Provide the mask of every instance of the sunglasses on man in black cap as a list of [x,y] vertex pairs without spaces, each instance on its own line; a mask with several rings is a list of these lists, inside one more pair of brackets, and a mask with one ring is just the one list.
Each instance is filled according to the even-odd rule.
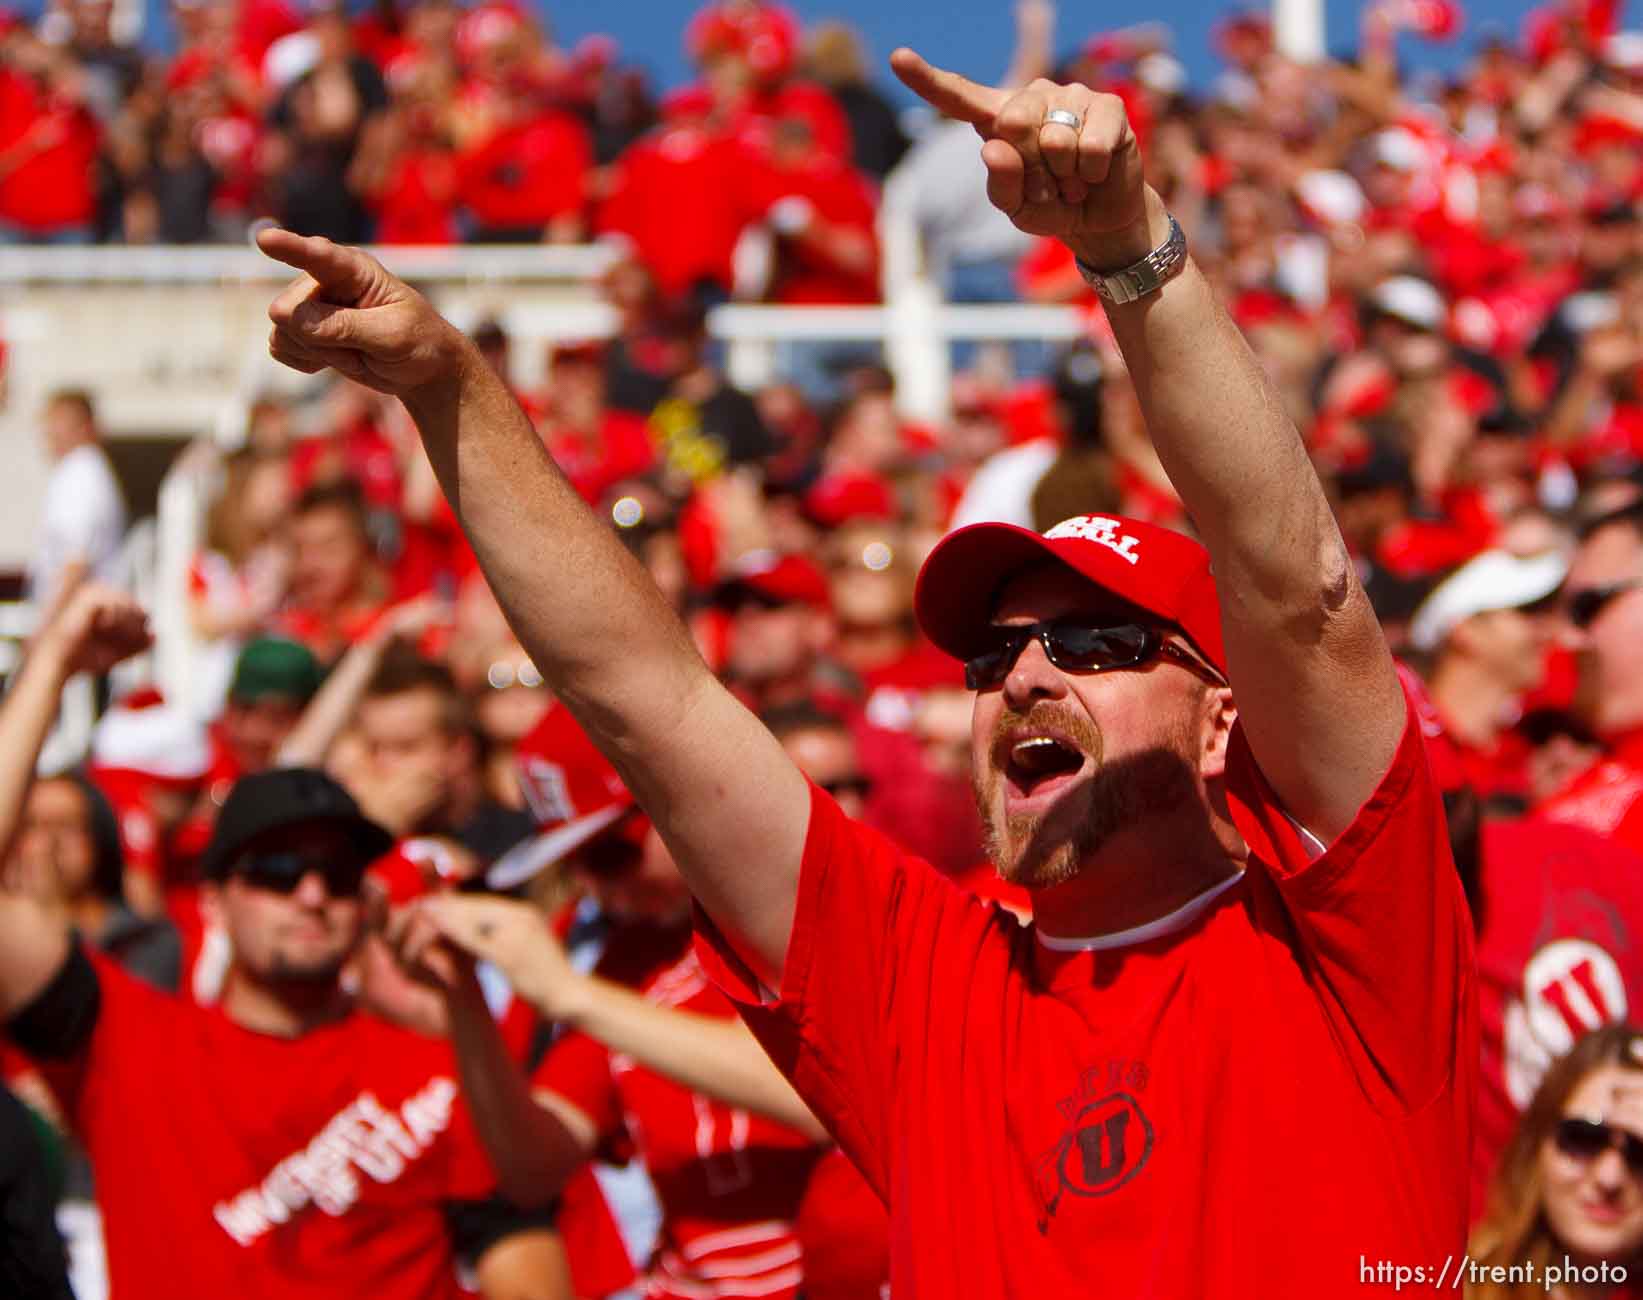
[[[254,774],[238,781],[227,798],[201,864],[205,877],[219,881],[234,876],[258,888],[289,895],[309,872],[321,873],[333,897],[356,895],[368,865],[393,847],[393,836],[363,814],[345,788],[319,770],[294,768]],[[337,832],[331,845],[301,844],[298,832],[308,829]]]

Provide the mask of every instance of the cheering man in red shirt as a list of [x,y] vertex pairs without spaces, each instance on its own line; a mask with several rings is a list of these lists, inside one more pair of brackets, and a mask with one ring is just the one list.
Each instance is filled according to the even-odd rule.
[[964,657],[975,689],[974,773],[1002,873],[1032,889],[1036,924],[1022,928],[842,815],[710,673],[651,581],[550,463],[528,422],[459,332],[365,254],[280,231],[264,232],[262,249],[306,272],[272,304],[274,356],[309,373],[330,367],[404,398],[484,569],[528,651],[659,827],[700,903],[705,955],[779,1063],[891,1208],[893,1289],[898,1297],[1073,1295],[1316,1297],[1398,1278],[1405,1292],[1436,1293],[1461,1258],[1477,1036],[1469,924],[1420,733],[1300,438],[1149,187],[1120,100],[1041,81],[1015,92],[979,86],[900,51],[896,71],[940,110],[978,127],[993,201],[1027,232],[1064,239],[1098,281],[1160,454],[1208,546],[1124,519],[1081,517],[1042,536],[994,526],[948,539],[925,568],[918,609],[934,642]]
[[[245,777],[230,792],[203,860],[209,909],[219,915],[235,952],[219,1009],[162,995],[79,943],[61,912],[17,879],[0,883],[0,1034],[37,1060],[90,1157],[104,1219],[111,1291],[125,1300],[227,1295],[253,1300],[311,1300],[351,1294],[381,1300],[456,1300],[471,1293],[457,1273],[464,1259],[484,1296],[555,1297],[569,1292],[550,1212],[521,1212],[491,1198],[497,1181],[459,1092],[457,1063],[449,1045],[358,1011],[339,979],[362,928],[359,888],[368,863],[393,843],[331,778],[315,770],[281,769]],[[88,585],[38,637],[0,712],[0,851],[9,843],[64,681],[75,672],[101,673],[148,642],[144,616],[127,596]]]

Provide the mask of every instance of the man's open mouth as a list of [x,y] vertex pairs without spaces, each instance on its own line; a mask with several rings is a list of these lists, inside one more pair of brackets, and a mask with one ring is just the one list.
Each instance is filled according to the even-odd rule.
[[1014,792],[1021,795],[1029,795],[1061,778],[1070,777],[1082,769],[1086,755],[1070,741],[1052,733],[1032,732],[1011,737],[1004,750],[1002,766],[1006,777]]

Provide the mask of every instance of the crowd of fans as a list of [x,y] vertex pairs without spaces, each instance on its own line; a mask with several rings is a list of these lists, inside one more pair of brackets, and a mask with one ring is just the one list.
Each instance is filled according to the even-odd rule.
[[[504,0],[293,10],[281,0],[178,0],[179,53],[163,62],[113,41],[105,0],[68,0],[38,24],[0,30],[0,239],[45,242],[234,240],[259,216],[346,241],[618,241],[623,252],[601,285],[621,324],[614,338],[555,345],[541,387],[516,394],[571,483],[616,529],[690,625],[702,654],[770,725],[813,780],[966,887],[1024,913],[1031,902],[992,877],[969,785],[969,698],[960,668],[920,639],[912,617],[913,574],[935,540],[957,523],[999,518],[1043,529],[1071,515],[1115,512],[1191,529],[1149,445],[1118,349],[1067,250],[1021,237],[987,205],[970,130],[936,123],[909,141],[844,27],[801,28],[780,5],[724,0],[697,13],[684,34],[701,79],[660,96],[607,40],[562,50],[537,16]],[[1625,1026],[1643,987],[1643,222],[1643,41],[1605,0],[1555,0],[1444,80],[1400,76],[1398,38],[1451,39],[1461,16],[1446,0],[1375,0],[1353,59],[1302,65],[1280,55],[1263,17],[1234,14],[1216,28],[1224,69],[1212,87],[1189,89],[1164,32],[1146,26],[1071,40],[1057,63],[1048,4],[1023,0],[1011,78],[1078,80],[1123,96],[1157,187],[1308,442],[1366,586],[1425,709],[1426,736],[1478,927],[1486,1041],[1474,1194],[1478,1258],[1643,1262],[1643,1109],[1580,1120],[1592,1077],[1632,1096],[1643,1047]],[[212,1006],[237,958],[205,869],[214,830],[236,781],[280,767],[323,768],[399,846],[372,874],[396,898],[438,885],[525,895],[550,912],[568,959],[528,914],[545,958],[472,937],[455,902],[450,932],[499,971],[492,997],[519,1067],[574,1118],[575,1163],[636,1154],[654,1179],[652,1208],[601,1164],[602,1192],[573,1179],[558,1213],[574,1288],[523,1295],[683,1294],[711,1275],[769,1295],[793,1292],[802,1248],[810,1295],[877,1295],[883,1227],[783,1085],[710,1034],[729,1010],[693,971],[683,885],[617,777],[567,725],[483,581],[402,408],[342,379],[295,400],[269,396],[252,409],[241,446],[190,451],[217,486],[189,590],[202,706],[189,713],[146,691],[111,701],[83,769],[34,783],[5,860],[8,886],[50,895],[90,942],[147,980]],[[877,301],[879,194],[906,196],[929,268],[954,300],[1074,303],[1087,311],[1089,338],[1065,349],[984,346],[959,352],[950,419],[928,426],[901,416],[891,373],[875,357],[842,353],[750,393],[729,384],[705,326],[709,307],[734,295],[803,304]],[[109,575],[125,520],[100,450],[93,394],[59,392],[44,415],[57,484],[31,580],[48,617],[70,618],[87,573]],[[343,979],[377,1013],[431,1035],[445,1030],[436,1006],[368,944]],[[577,983],[580,1033],[546,1046],[571,999],[567,961],[605,951],[603,1003]],[[73,1128],[34,1064],[8,1056],[10,1082],[66,1132]],[[501,323],[483,322],[474,336],[505,378],[518,363]],[[504,1191],[526,1201],[537,1173],[492,1144]],[[697,1021],[638,1022],[618,986]],[[1613,1231],[1593,1236],[1569,1204],[1611,1203]],[[519,903],[500,904],[485,933],[519,933]],[[700,1147],[672,1147],[691,1114]]]

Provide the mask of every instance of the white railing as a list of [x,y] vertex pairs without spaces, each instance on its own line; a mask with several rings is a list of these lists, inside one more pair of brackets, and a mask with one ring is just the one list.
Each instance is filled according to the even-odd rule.
[[[127,284],[178,285],[279,282],[292,276],[291,270],[248,246],[224,245],[154,246],[101,245],[74,247],[0,247],[0,285],[104,285]],[[400,276],[408,279],[505,284],[545,281],[591,283],[609,267],[616,256],[614,248],[596,245],[445,246],[373,246],[369,249]]]

